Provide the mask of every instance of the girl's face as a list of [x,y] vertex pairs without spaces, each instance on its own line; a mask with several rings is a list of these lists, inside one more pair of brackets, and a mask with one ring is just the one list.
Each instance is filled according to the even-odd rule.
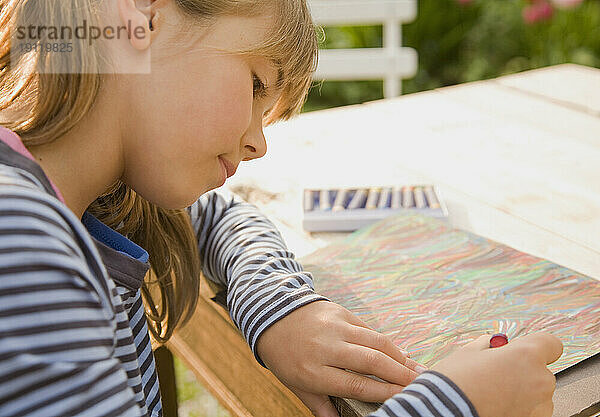
[[184,45],[176,45],[179,14],[165,9],[155,27],[153,45],[151,74],[134,76],[121,88],[128,93],[129,114],[122,118],[125,122],[122,141],[125,170],[121,179],[146,199],[164,208],[182,208],[190,205],[203,193],[223,185],[227,175],[231,175],[240,162],[262,157],[267,150],[262,128],[262,117],[275,103],[281,92],[272,90],[277,80],[277,69],[270,61],[263,57],[227,53],[222,51],[251,47],[265,38],[271,18],[219,17],[210,28],[198,27],[201,37]]

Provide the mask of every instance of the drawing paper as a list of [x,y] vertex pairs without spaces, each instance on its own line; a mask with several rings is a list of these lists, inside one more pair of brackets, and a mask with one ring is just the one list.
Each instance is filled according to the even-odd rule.
[[510,340],[532,332],[543,330],[558,336],[564,344],[564,352],[561,358],[549,367],[555,374],[600,351],[600,281],[468,232],[450,228],[441,220],[414,213],[395,215],[351,234],[343,241],[318,250],[300,260],[306,270],[313,274],[317,291],[352,311],[373,328],[392,337],[396,344],[410,351],[414,359],[430,367],[458,347],[484,333],[506,332]]

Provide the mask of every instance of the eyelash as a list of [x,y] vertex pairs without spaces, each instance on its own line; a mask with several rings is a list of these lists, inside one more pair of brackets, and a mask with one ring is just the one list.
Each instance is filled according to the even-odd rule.
[[259,77],[254,74],[253,75],[253,96],[254,98],[265,97],[267,94],[267,88],[263,82],[261,81]]

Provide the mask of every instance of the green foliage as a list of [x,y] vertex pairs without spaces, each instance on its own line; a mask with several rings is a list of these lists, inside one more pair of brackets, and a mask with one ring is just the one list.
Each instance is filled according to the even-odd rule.
[[174,363],[177,393],[178,413],[179,417],[231,417],[231,414],[222,406],[218,402],[196,379],[192,371],[187,368],[184,363],[175,356]]
[[310,91],[308,99],[303,108],[303,112],[318,110],[345,105],[361,103],[383,98],[383,81],[326,81],[326,82],[315,84]]
[[[556,9],[550,20],[528,24],[523,20],[522,11],[529,2],[525,0],[473,0],[470,4],[462,5],[455,0],[419,0],[417,20],[402,27],[403,45],[415,48],[419,56],[419,67],[417,75],[412,79],[403,81],[403,93],[411,93],[466,82],[492,78],[525,70],[568,62],[591,66],[600,67],[600,0],[586,0],[578,7],[571,9]],[[304,110],[308,111],[328,107],[358,103],[383,98],[382,81],[361,81],[357,82],[326,82],[313,88]],[[368,27],[337,27],[325,28],[325,39],[322,43],[324,48],[380,47],[382,43],[382,26]]]
[[198,384],[195,384],[193,379],[189,378],[188,370],[182,362],[176,357],[174,357],[174,365],[176,377],[177,395],[177,400],[178,404],[194,399],[201,393],[202,389]]

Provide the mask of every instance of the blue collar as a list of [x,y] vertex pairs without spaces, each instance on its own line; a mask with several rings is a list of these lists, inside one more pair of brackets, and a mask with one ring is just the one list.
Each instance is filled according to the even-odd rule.
[[143,263],[148,262],[149,256],[148,252],[124,236],[107,226],[85,210],[81,220],[88,231],[94,238],[117,251],[126,255]]

